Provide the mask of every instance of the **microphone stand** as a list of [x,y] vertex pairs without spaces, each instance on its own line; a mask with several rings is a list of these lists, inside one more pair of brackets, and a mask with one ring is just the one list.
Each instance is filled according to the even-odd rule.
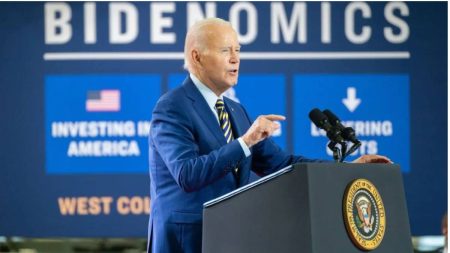
[[[347,156],[355,151],[361,144],[359,142],[359,145],[353,145],[351,149],[347,153],[347,143],[344,141],[340,142],[330,141],[328,145],[328,148],[333,151],[333,160],[334,158],[335,162],[342,163]],[[337,144],[340,144],[341,148],[338,147]]]
[[328,145],[328,148],[333,151],[333,158],[335,161],[336,162],[340,162],[342,158],[341,155],[340,149],[337,147],[336,146],[338,143],[334,141],[330,141]]
[[[347,156],[353,153],[361,146],[361,142],[357,140],[356,141],[348,151],[346,154],[345,152],[343,156],[342,156],[340,161],[342,162]],[[346,145],[345,143],[345,147],[346,149]]]
[[347,145],[346,141],[342,141],[341,143],[340,141],[341,149],[341,154],[342,152],[341,159],[338,161],[342,163],[347,156],[348,155],[347,150]]

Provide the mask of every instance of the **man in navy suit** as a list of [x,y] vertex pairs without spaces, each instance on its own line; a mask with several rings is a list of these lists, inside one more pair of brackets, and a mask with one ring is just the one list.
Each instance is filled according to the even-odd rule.
[[[280,126],[276,121],[285,120],[283,115],[261,115],[252,123],[243,106],[223,96],[224,92],[235,85],[238,81],[240,47],[236,33],[228,22],[215,18],[198,21],[188,31],[185,43],[185,65],[189,73],[182,86],[167,93],[161,97],[153,111],[149,142],[149,164],[151,183],[151,197],[152,205],[149,226],[149,242],[148,251],[156,253],[171,252],[201,253],[202,204],[248,183],[251,169],[261,175],[269,174],[297,162],[321,162],[303,157],[290,155],[284,152],[269,138]],[[355,162],[390,162],[387,158],[379,156],[362,156]]]

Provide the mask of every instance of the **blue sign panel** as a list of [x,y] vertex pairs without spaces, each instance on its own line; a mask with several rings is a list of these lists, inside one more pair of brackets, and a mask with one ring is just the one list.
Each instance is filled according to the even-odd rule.
[[160,77],[156,75],[63,75],[57,76],[51,75],[46,78],[45,86],[46,134],[46,173],[138,173],[147,173],[147,140],[151,115],[149,108],[153,108],[161,93],[160,88]]
[[[246,74],[239,75],[239,81],[237,85],[227,91],[224,95],[244,105],[244,106],[252,121],[256,119],[259,115],[266,114],[275,114],[286,115],[285,86],[285,76],[280,74],[260,74],[256,75]],[[285,149],[286,145],[286,133],[286,124],[280,122],[282,127],[281,127],[280,131],[275,132],[272,138],[281,148]],[[186,74],[174,74],[169,77],[169,88],[172,89],[180,85],[186,77]]]
[[[240,76],[238,85],[235,88],[236,92],[236,96],[245,107],[252,120],[255,120],[259,115],[266,114],[278,114],[286,116],[285,75],[269,74],[249,75],[245,74]],[[282,149],[286,149],[286,126],[285,122],[281,122],[281,130],[275,133],[272,138]]]
[[329,109],[340,118],[344,125],[354,128],[356,134],[362,145],[349,159],[354,159],[360,155],[367,154],[386,154],[396,163],[400,164],[404,172],[410,171],[410,151],[409,108],[409,75],[370,75],[348,74],[338,75],[312,74],[310,75],[294,75],[294,83],[295,109],[294,107],[295,140],[294,147],[296,152],[307,156],[331,159],[333,154],[327,147],[327,138],[324,131],[320,130],[309,121],[308,114],[312,108]]

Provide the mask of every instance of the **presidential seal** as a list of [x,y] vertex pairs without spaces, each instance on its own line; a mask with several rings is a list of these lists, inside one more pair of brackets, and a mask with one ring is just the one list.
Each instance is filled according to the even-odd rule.
[[369,181],[365,179],[357,179],[350,183],[347,188],[344,196],[343,213],[345,225],[350,238],[357,247],[363,250],[372,250],[378,247],[382,241],[386,230],[386,221],[384,205],[381,197],[375,186]]

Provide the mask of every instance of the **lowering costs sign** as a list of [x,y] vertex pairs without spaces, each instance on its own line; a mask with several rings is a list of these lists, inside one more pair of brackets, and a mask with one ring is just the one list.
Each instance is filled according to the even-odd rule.
[[327,147],[327,139],[324,131],[317,128],[314,124],[310,122],[307,116],[310,110],[316,107],[322,110],[329,109],[339,117],[344,125],[354,128],[357,138],[362,142],[361,146],[348,160],[364,154],[378,154],[385,155],[401,166],[403,172],[408,172],[410,168],[410,136],[409,113],[409,75],[349,74],[336,75],[322,74],[294,76],[294,111],[295,139],[294,148],[296,153],[306,155],[310,157],[319,157],[332,160],[332,153]]

